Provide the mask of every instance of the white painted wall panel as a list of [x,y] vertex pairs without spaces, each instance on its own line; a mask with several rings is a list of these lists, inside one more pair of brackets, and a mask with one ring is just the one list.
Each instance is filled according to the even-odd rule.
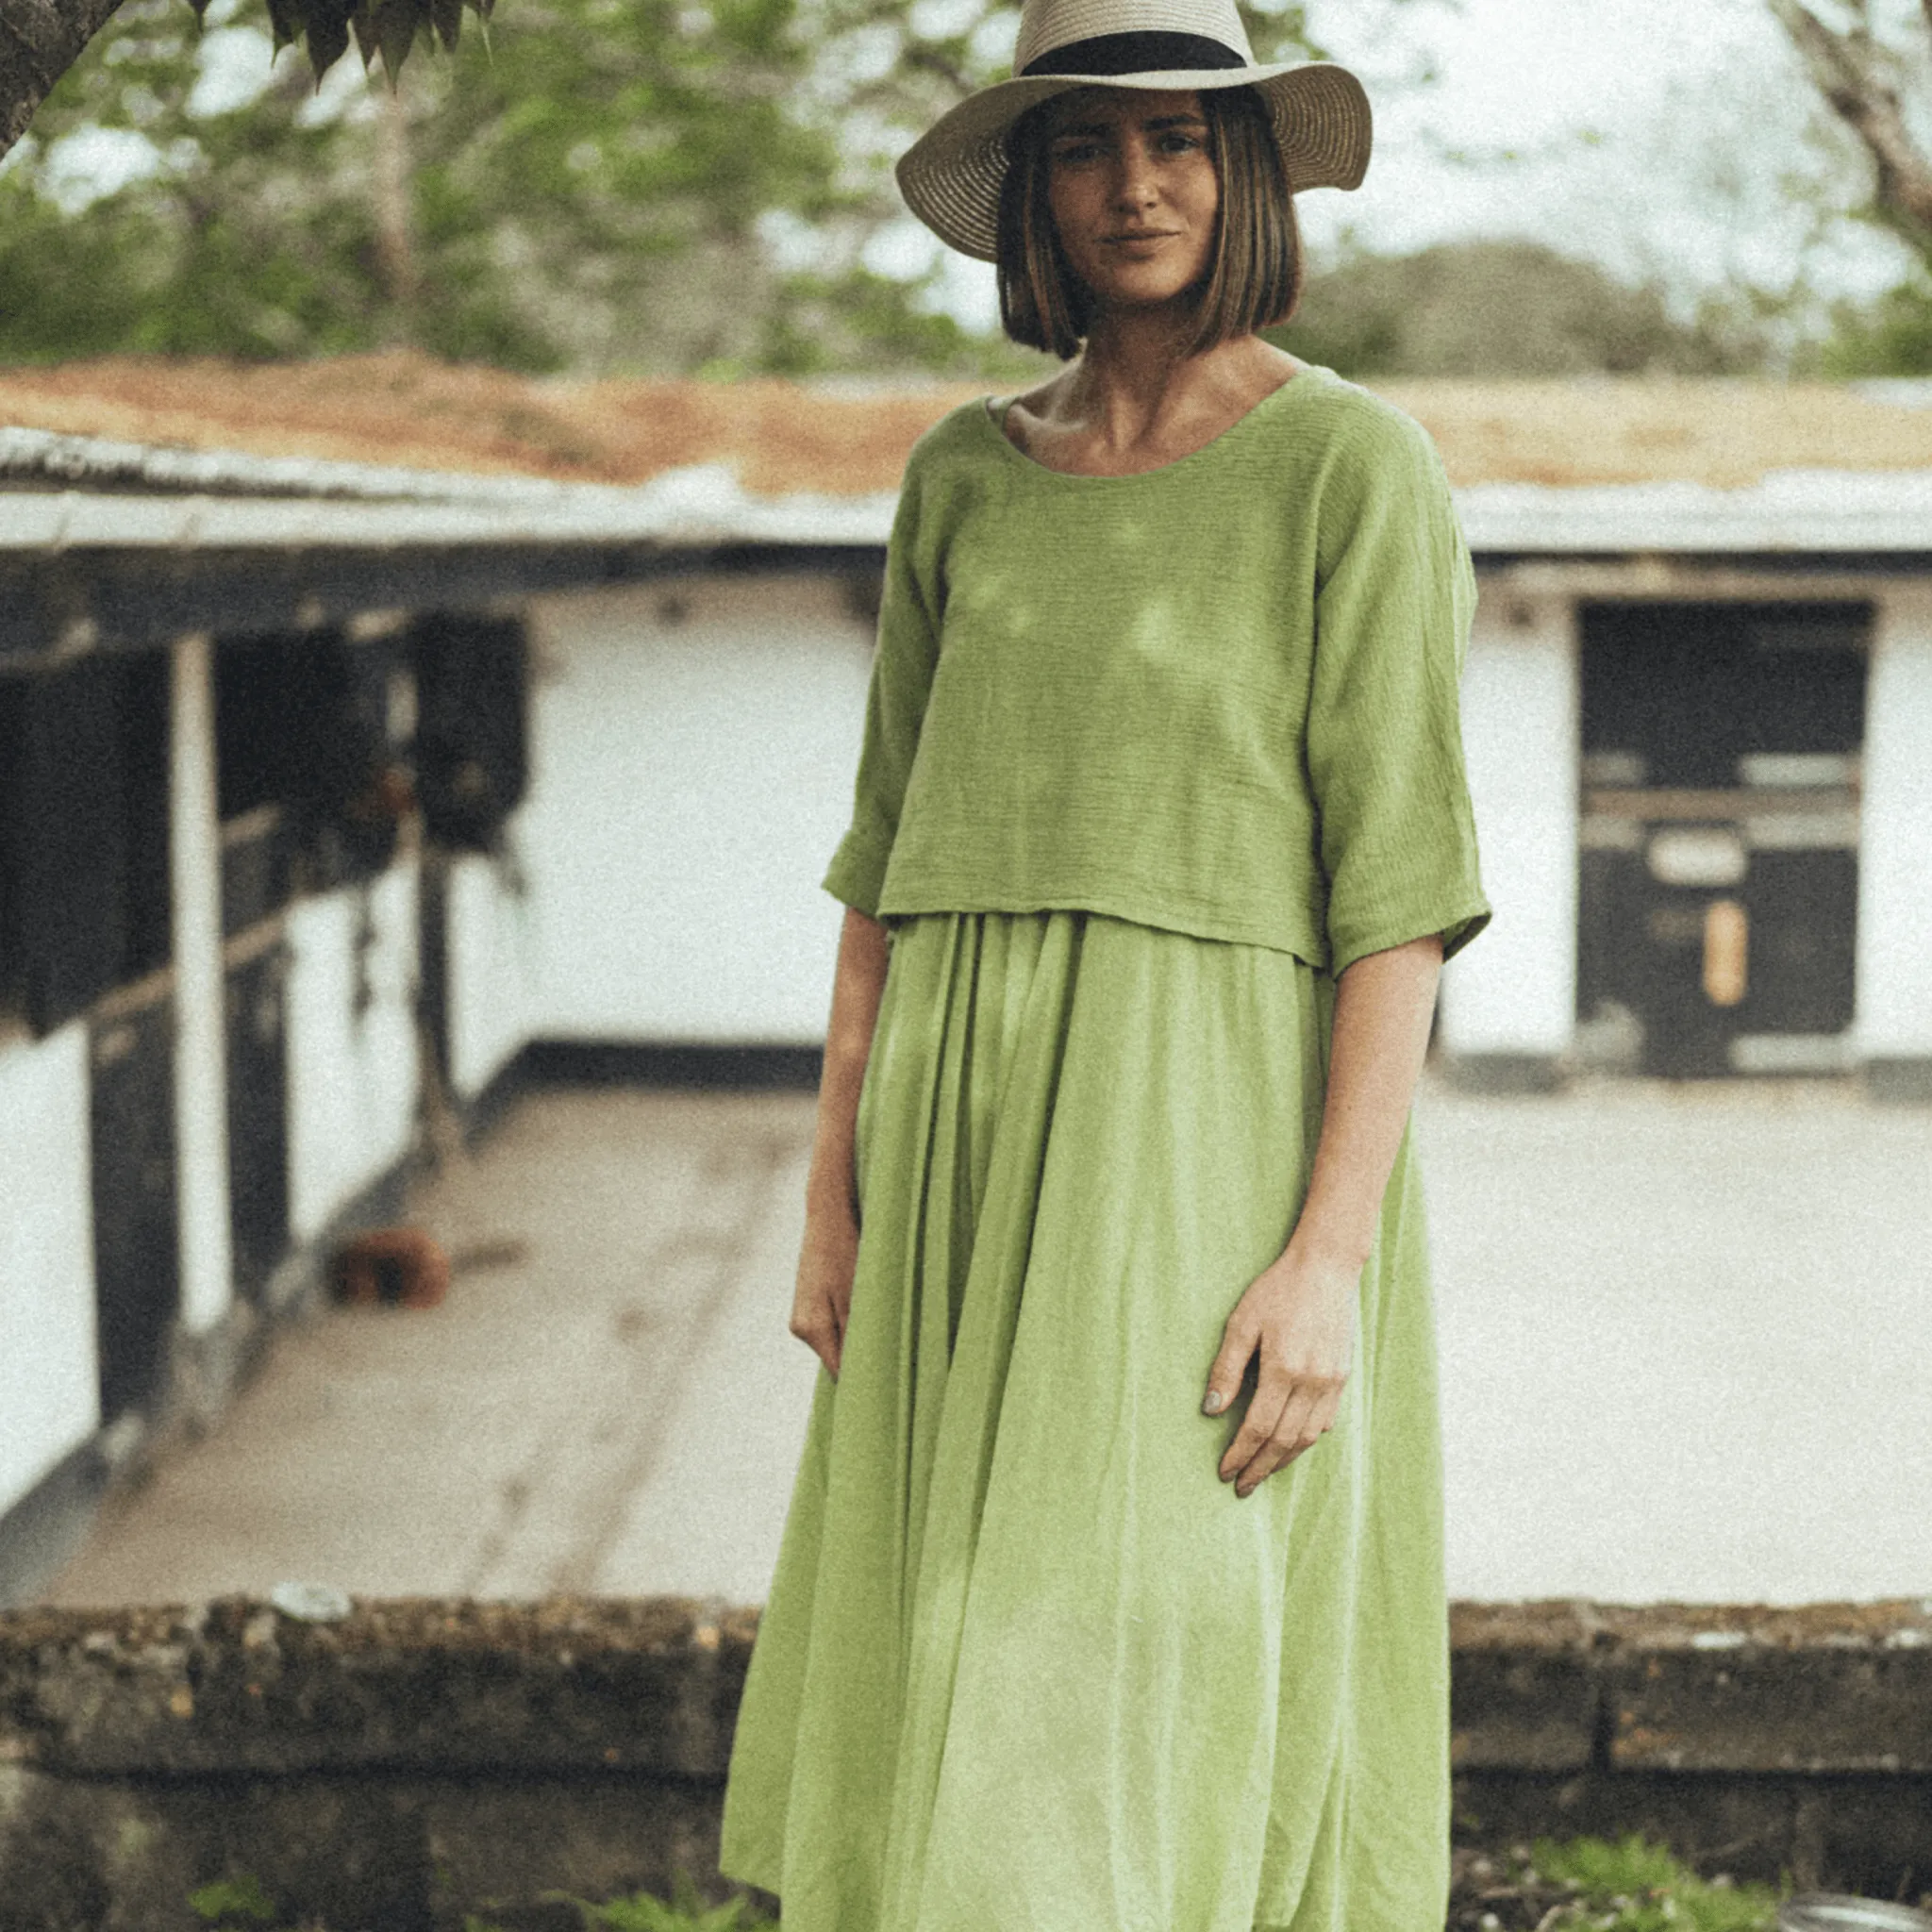
[[[531,1021],[541,997],[541,958],[534,901],[516,859],[506,865],[481,855],[464,855],[451,862],[447,879],[448,1022],[452,1083],[458,1097],[474,1098],[531,1037]],[[507,842],[513,855],[521,844],[521,821],[514,818],[507,828]]]
[[670,1042],[810,1043],[823,1040],[841,910],[817,884],[848,819],[869,670],[872,625],[851,613],[835,580],[806,575],[730,578],[545,601],[536,610],[540,670],[533,699],[532,791],[523,812],[521,843],[540,923],[542,983],[532,1031],[547,1038]]
[[291,1224],[296,1241],[312,1239],[352,1196],[401,1158],[412,1144],[418,1091],[417,1049],[412,1007],[417,969],[417,866],[405,858],[365,890],[373,931],[365,970],[373,999],[359,1015],[355,1011],[358,941],[365,889],[344,889],[298,902],[287,915],[290,970],[287,991]]
[[1495,913],[1490,927],[1445,969],[1441,1026],[1441,1043],[1453,1054],[1560,1055],[1571,1045],[1574,1024],[1578,811],[1578,653],[1569,604],[1552,600],[1510,608],[1478,610],[1462,691],[1463,734],[1480,846],[1483,881]]
[[91,1201],[88,1044],[86,1024],[75,1021],[42,1041],[0,1047],[0,1511],[18,1501],[66,1455],[85,1442],[99,1424]]
[[1914,587],[1888,592],[1880,606],[1871,661],[1863,768],[1856,1030],[1861,1054],[1874,1058],[1932,1057],[1932,594]]

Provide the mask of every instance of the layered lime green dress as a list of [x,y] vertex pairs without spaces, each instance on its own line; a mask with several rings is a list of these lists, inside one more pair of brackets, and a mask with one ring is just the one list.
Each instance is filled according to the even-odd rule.
[[821,1372],[778,1562],[743,1691],[724,1814],[722,1870],[780,1895],[787,1932],[1423,1932],[1443,1921],[1448,1862],[1447,1638],[1433,1329],[1419,1180],[1405,1141],[1361,1284],[1356,1358],[1334,1431],[1243,1500],[1215,1472],[1247,1399],[1218,1419],[1199,1409],[1227,1312],[1292,1231],[1320,1127],[1336,979],[1357,957],[1432,932],[1455,951],[1484,924],[1455,705],[1474,586],[1438,461],[1412,422],[1325,371],[1305,371],[1192,458],[1131,478],[1068,477],[1023,457],[979,403],[947,416],[914,450],[893,535],[853,822],[826,885],[891,928],[891,960],[857,1123],[861,1241],[840,1378]]

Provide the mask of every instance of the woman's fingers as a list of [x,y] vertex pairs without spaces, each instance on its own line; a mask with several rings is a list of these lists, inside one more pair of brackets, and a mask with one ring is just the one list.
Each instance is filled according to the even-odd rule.
[[1258,1340],[1258,1325],[1244,1318],[1244,1304],[1237,1304],[1224,1325],[1223,1343],[1211,1368],[1203,1405],[1203,1412],[1211,1415],[1224,1412],[1235,1399]]
[[1241,1423],[1221,1460],[1219,1471],[1222,1481],[1238,1479],[1272,1435],[1293,1389],[1291,1379],[1264,1363]]
[[[1237,1497],[1246,1497],[1263,1480],[1297,1458],[1331,1429],[1339,1407],[1341,1383],[1330,1377],[1284,1378],[1276,1386],[1284,1391],[1277,1406],[1258,1416],[1261,1388],[1220,1466],[1223,1480],[1233,1479]],[[1261,1387],[1269,1386],[1265,1372]]]
[[811,1347],[836,1379],[841,1337],[827,1306],[820,1309],[795,1312],[789,1325],[790,1333]]
[[1299,1385],[1290,1383],[1272,1424],[1259,1434],[1248,1455],[1237,1462],[1233,1476],[1237,1497],[1244,1497],[1279,1465],[1295,1437],[1298,1420],[1307,1407],[1306,1392]]
[[849,1308],[850,1282],[845,1281],[842,1292],[836,1281],[828,1286],[817,1271],[802,1265],[788,1331],[812,1348],[836,1381],[839,1371]]
[[1334,1424],[1351,1366],[1359,1270],[1306,1258],[1291,1245],[1283,1258],[1253,1282],[1225,1320],[1222,1346],[1211,1368],[1203,1410],[1215,1415],[1234,1402],[1251,1363],[1257,1370],[1256,1386],[1245,1415],[1221,1459],[1220,1474],[1244,1498],[1261,1481],[1314,1445]]
[[835,1380],[838,1376],[853,1291],[858,1241],[856,1222],[846,1215],[809,1216],[798,1267],[789,1331],[812,1348]]
[[1291,1461],[1319,1438],[1319,1431],[1313,1427],[1312,1419],[1317,1400],[1316,1392],[1305,1382],[1297,1383],[1267,1440],[1236,1481],[1236,1495],[1246,1496],[1267,1477]]

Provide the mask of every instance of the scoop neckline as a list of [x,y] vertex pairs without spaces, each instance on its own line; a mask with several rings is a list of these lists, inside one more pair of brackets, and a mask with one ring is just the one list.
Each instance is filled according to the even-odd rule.
[[1153,477],[1164,476],[1201,461],[1234,439],[1285,393],[1301,388],[1310,375],[1332,376],[1332,371],[1320,364],[1303,363],[1298,372],[1269,391],[1209,441],[1183,456],[1145,470],[1117,474],[1098,474],[1062,471],[1043,463],[1018,447],[1004,432],[1003,416],[1018,398],[1018,391],[1002,399],[992,393],[982,398],[976,412],[1008,456],[1038,474],[1076,485],[1131,483]]

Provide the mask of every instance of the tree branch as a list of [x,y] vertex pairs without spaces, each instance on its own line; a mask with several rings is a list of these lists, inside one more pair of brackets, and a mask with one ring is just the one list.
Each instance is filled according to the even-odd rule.
[[0,154],[4,154],[25,134],[36,109],[51,89],[121,4],[121,0],[0,0]]
[[[1922,250],[1932,255],[1932,160],[1915,140],[1906,121],[1898,92],[1884,70],[1885,53],[1866,34],[1837,32],[1824,24],[1802,0],[1766,0],[1791,39],[1828,106],[1861,142],[1875,166],[1874,201],[1879,214]],[[1931,20],[1932,0],[1923,0]]]
[[936,47],[924,42],[912,42],[906,48],[902,57],[903,64],[909,69],[934,74],[943,80],[962,98],[973,91],[974,83],[972,77]]

